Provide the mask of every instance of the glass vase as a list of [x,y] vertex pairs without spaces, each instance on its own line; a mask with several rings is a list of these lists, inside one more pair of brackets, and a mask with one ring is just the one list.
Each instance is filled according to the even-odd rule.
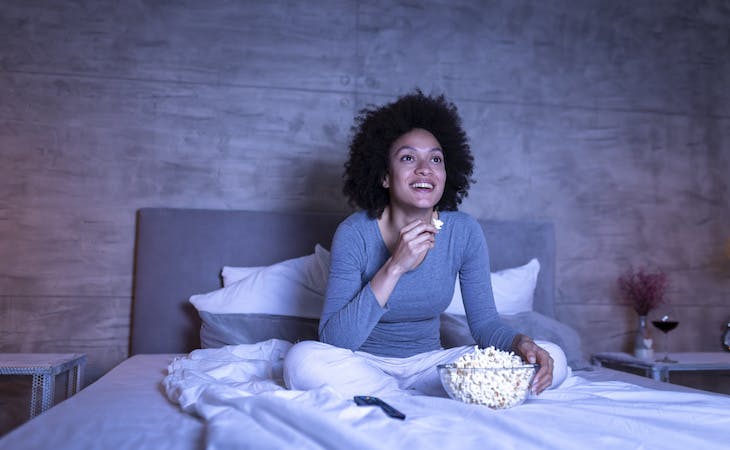
[[638,330],[637,328],[634,344],[634,356],[640,359],[646,360],[650,360],[654,358],[653,342],[647,323],[647,315],[640,315],[638,318]]

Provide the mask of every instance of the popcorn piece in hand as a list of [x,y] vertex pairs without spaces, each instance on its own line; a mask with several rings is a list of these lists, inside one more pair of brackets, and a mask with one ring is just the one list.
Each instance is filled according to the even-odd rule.
[[433,219],[432,217],[432,223],[434,227],[438,230],[440,230],[444,224],[443,221],[439,220],[439,219],[434,217]]

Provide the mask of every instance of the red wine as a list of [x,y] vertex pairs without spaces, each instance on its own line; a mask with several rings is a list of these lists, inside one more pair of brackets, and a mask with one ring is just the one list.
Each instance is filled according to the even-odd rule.
[[667,333],[672,330],[678,326],[678,321],[652,321],[652,324],[657,328],[662,331],[662,332]]

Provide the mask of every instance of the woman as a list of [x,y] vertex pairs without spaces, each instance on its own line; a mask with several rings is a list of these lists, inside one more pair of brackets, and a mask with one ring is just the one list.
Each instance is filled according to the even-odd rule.
[[541,365],[531,388],[538,394],[551,385],[553,364],[550,354],[526,336],[501,323],[494,304],[489,273],[489,256],[483,232],[476,220],[457,210],[470,185],[473,168],[473,158],[455,106],[441,96],[430,97],[416,91],[380,108],[364,109],[357,118],[345,172],[344,192],[351,204],[361,209],[340,224],[333,239],[329,280],[319,328],[320,341],[295,344],[285,362],[285,380],[290,388],[307,389],[327,384],[347,395],[384,393],[390,390],[409,389],[428,394],[443,393],[434,366],[452,361],[473,348],[467,347],[444,350],[440,346],[439,317],[451,302],[457,274],[460,278],[463,300],[471,333],[480,347],[492,346],[513,351],[527,361]]

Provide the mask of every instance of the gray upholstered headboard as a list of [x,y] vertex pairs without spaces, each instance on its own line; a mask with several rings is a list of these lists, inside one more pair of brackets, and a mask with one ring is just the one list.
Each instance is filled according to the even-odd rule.
[[[211,291],[221,287],[220,271],[223,266],[260,266],[312,253],[317,242],[329,248],[334,230],[347,213],[273,212],[155,208],[146,208],[138,211],[134,274],[134,290],[130,353],[185,353],[200,347],[199,332],[201,321],[188,299],[192,295]],[[553,224],[544,222],[502,221],[483,221],[493,271],[523,265],[535,256],[540,262],[541,268],[536,289],[534,310],[554,318],[555,248]]]

